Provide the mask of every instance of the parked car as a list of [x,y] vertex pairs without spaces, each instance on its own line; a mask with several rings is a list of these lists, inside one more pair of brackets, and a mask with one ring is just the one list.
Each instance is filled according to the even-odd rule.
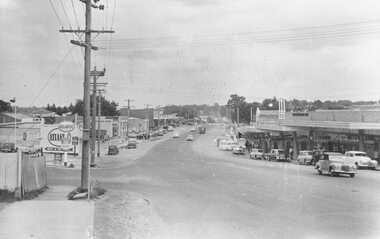
[[112,145],[108,147],[108,155],[115,155],[119,154],[119,148],[117,146],[113,145]]
[[128,149],[130,149],[137,148],[137,144],[136,141],[132,141],[134,140],[130,141],[129,141],[126,147]]
[[37,154],[39,152],[39,148],[37,148],[33,146],[18,146],[18,150],[26,154]]
[[192,127],[190,130],[190,132],[195,132],[195,127]]
[[297,159],[297,160],[299,164],[310,165],[312,164],[312,161],[313,151],[300,151],[298,156]]
[[244,148],[240,145],[234,145],[232,149],[233,154],[244,154]]
[[362,168],[369,168],[374,169],[378,166],[378,162],[375,160],[371,160],[371,159],[367,154],[367,153],[360,151],[347,151],[345,154],[345,159],[355,164],[357,168],[357,169]]
[[187,141],[193,141],[194,139],[192,135],[190,134],[188,134],[186,138]]
[[179,133],[178,132],[174,132],[173,134],[173,138],[179,138]]
[[15,148],[15,143],[2,143],[1,142],[0,147],[1,152],[2,152],[8,153],[17,152],[17,148]]
[[320,175],[324,173],[328,173],[332,176],[336,176],[340,174],[346,174],[350,176],[350,177],[354,177],[356,173],[356,168],[355,164],[345,159],[344,155],[340,153],[332,152],[325,152],[320,156],[315,168]]
[[250,156],[251,159],[260,159],[260,160],[264,159],[264,151],[261,149],[251,149]]
[[271,149],[271,151],[264,156],[266,160],[271,161],[271,160],[282,161],[286,161],[287,159],[286,155],[285,150],[281,149]]

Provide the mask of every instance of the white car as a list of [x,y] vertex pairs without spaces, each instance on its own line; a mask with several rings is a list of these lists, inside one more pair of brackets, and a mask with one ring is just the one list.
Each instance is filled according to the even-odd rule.
[[195,132],[195,127],[192,127],[190,130],[190,132]]
[[194,137],[190,134],[188,134],[186,138],[187,141],[193,141],[194,139]]
[[173,138],[179,138],[179,133],[178,132],[174,132],[173,134]]
[[234,145],[232,150],[233,154],[244,154],[244,148],[240,145]]
[[251,159],[258,159],[263,160],[264,158],[264,151],[261,149],[251,149],[250,156]]
[[231,151],[232,151],[234,146],[237,146],[237,143],[233,142],[229,140],[222,140],[221,142],[220,140],[219,148],[220,150]]
[[351,162],[345,159],[345,156],[342,154],[334,152],[324,152],[323,154],[319,156],[319,159],[316,165],[315,169],[317,170],[318,174],[326,173],[332,176],[337,176],[341,174],[346,174],[350,176],[350,177],[354,177],[356,173],[356,165]]
[[310,165],[312,164],[312,160],[313,152],[311,151],[300,151],[300,152],[298,156],[297,160],[299,164]]
[[361,168],[369,168],[374,169],[378,166],[378,162],[375,160],[371,160],[371,159],[367,154],[367,153],[360,151],[347,151],[345,154],[345,159],[350,162],[354,163],[358,169]]

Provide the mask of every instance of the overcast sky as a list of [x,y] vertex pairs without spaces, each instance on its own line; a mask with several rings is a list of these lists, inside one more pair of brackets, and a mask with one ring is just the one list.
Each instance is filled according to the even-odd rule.
[[[380,0],[359,1],[355,0],[293,0],[289,1],[277,0],[125,0],[101,0],[100,3],[106,5],[105,11],[93,10],[93,29],[112,28],[115,32],[111,39],[109,34],[94,35],[94,44],[102,48],[92,52],[92,67],[107,68],[106,76],[99,81],[108,83],[106,98],[117,102],[121,106],[127,105],[125,99],[134,99],[133,105],[140,107],[146,104],[153,106],[172,104],[226,104],[230,94],[236,93],[245,97],[249,102],[275,96],[311,100],[336,100],[340,99],[361,100],[380,100],[380,24],[379,20]],[[65,29],[84,27],[84,8],[80,0],[54,0],[50,1],[0,0],[0,68],[0,99],[7,100],[16,96],[18,106],[43,106],[54,103],[58,106],[64,106],[83,98],[83,55],[80,47],[68,43],[72,39],[78,39],[77,35],[59,33],[62,24]],[[265,41],[256,41],[255,34],[264,34]],[[310,30],[315,33],[307,32],[307,38],[296,38]],[[345,34],[334,34],[340,30]]]

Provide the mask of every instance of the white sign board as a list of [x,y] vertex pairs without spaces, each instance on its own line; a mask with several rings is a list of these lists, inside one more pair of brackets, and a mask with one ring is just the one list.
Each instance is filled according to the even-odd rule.
[[61,153],[68,152],[69,154],[80,153],[77,151],[81,148],[76,144],[78,140],[71,140],[74,139],[82,139],[82,130],[73,123],[68,121],[64,121],[59,124],[47,125],[46,123],[41,129],[41,145],[45,153]]

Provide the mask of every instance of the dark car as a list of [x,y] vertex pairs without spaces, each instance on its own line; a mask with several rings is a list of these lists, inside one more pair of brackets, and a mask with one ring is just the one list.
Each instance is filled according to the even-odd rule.
[[0,146],[0,151],[3,152],[8,153],[17,152],[17,149],[15,147],[15,143],[1,143]]
[[137,143],[134,141],[130,141],[129,143],[128,141],[127,148],[128,149],[138,148],[137,147]]
[[119,154],[119,150],[117,146],[109,146],[108,151],[108,155],[115,155]]

